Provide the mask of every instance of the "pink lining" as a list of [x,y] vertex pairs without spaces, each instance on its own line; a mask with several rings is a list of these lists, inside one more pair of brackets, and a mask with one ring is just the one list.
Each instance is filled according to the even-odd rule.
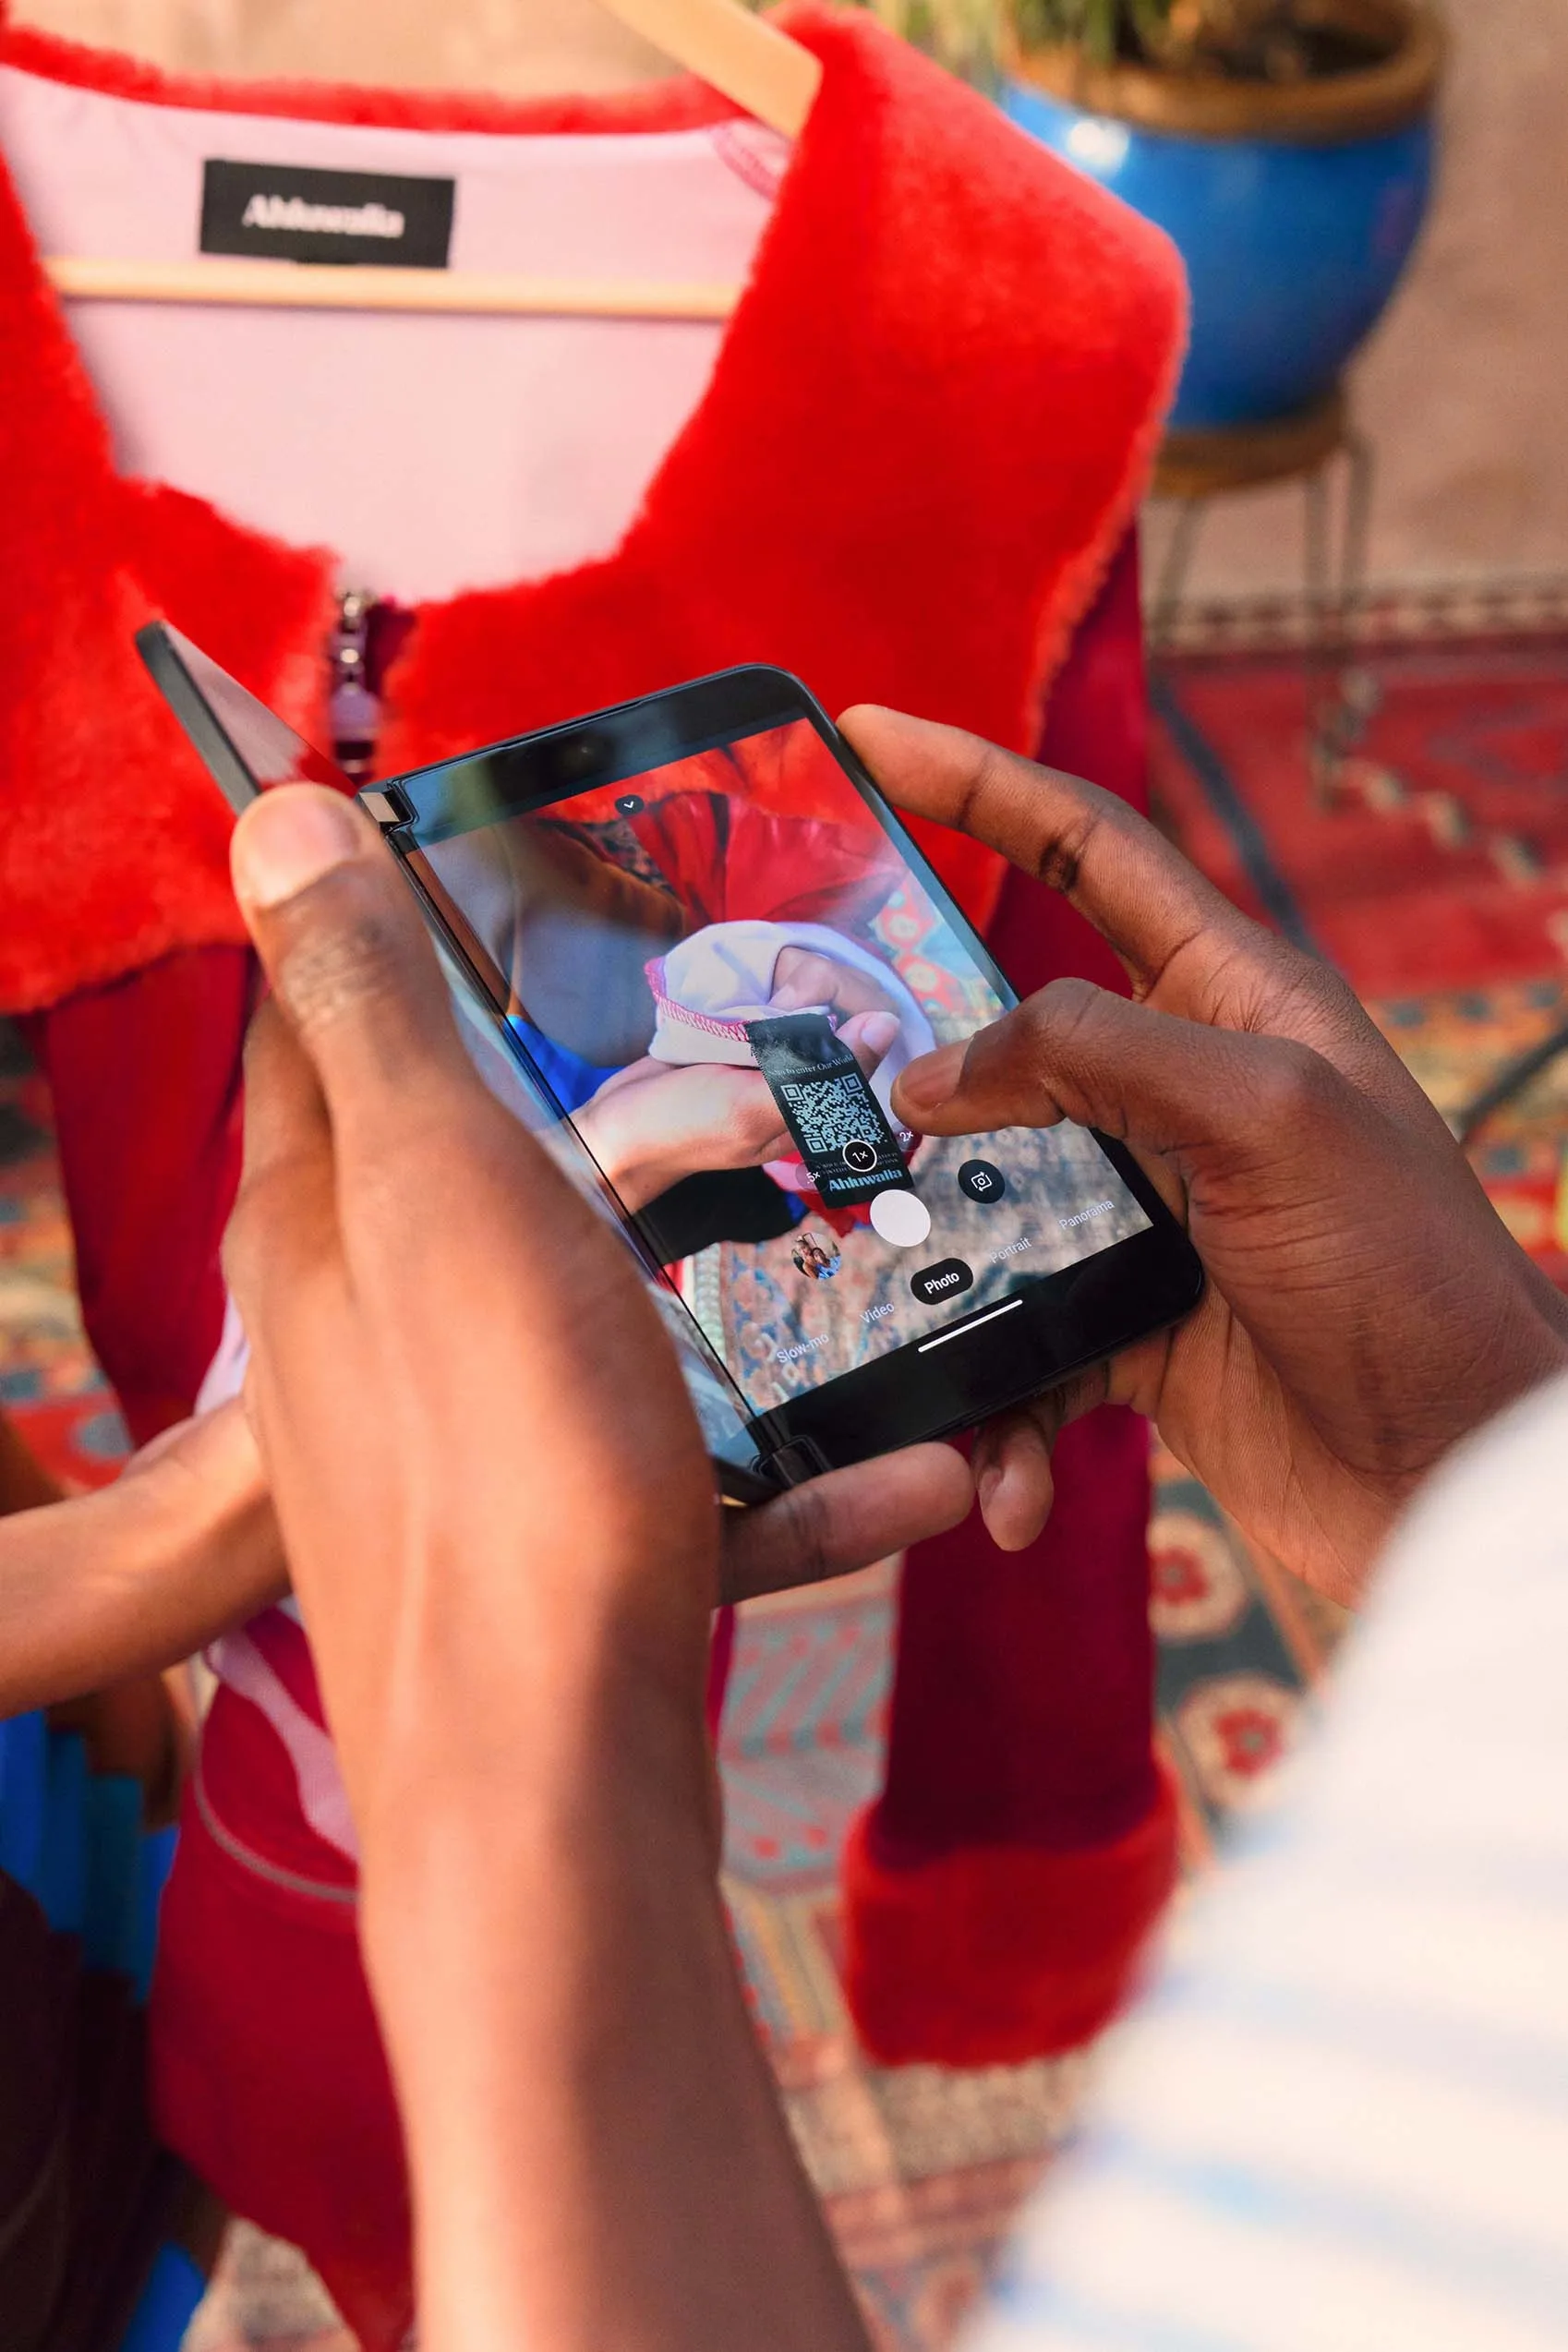
[[[717,323],[234,310],[98,302],[67,305],[68,322],[110,420],[121,470],[187,491],[268,535],[342,550],[344,582],[411,601],[550,574],[612,551],[706,390],[724,330]],[[743,283],[768,217],[788,149],[755,124],[600,134],[419,128],[269,116],[124,95],[0,65],[0,145],[43,253],[175,260],[197,256],[203,161],[211,158],[455,178],[452,268],[573,278]]]

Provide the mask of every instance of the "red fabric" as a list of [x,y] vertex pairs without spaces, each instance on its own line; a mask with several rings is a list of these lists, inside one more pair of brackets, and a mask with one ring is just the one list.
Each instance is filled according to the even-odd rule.
[[128,979],[84,992],[25,1024],[49,1080],[61,1167],[75,1243],[77,1281],[88,1336],[139,1445],[188,1414],[221,1333],[224,1306],[218,1253],[237,1176],[240,1142],[240,1055],[252,992],[252,959],[239,948],[215,947],[174,953]]
[[1135,1986],[1141,1949],[1176,1882],[1176,1814],[1174,1789],[1160,1773],[1149,1803],[1134,1825],[1112,1841],[1066,1852],[1018,1846],[954,1850],[912,1873],[886,1864],[867,1815],[856,1822],[845,1854],[845,1975],[849,1998],[869,2056],[884,2066],[936,2061],[959,2068],[1015,2064],[1079,2046],[1104,2028]]
[[[1128,532],[1116,553],[1096,600],[1075,635],[1071,654],[1055,686],[1036,754],[1043,762],[1108,789],[1141,814],[1148,814],[1151,741],[1142,632],[1139,549],[1136,533]],[[1054,977],[1071,973],[1126,995],[1128,986],[1120,962],[1101,936],[1063,897],[1018,872],[1007,875],[987,937],[1008,979],[1021,995],[1031,994]]]
[[733,1656],[736,1634],[736,1614],[733,1607],[724,1607],[715,1614],[705,1699],[706,1713],[710,1735],[717,1743]]
[[[187,1791],[174,1869],[163,1895],[150,2024],[155,2123],[166,2144],[189,2152],[196,2167],[222,2200],[265,2229],[304,2247],[367,2352],[395,2352],[413,2319],[409,2208],[400,2124],[358,1953],[355,1903],[340,1898],[353,1873],[299,1817],[288,1757],[257,1708],[221,1690],[210,1716],[202,1753],[202,1784]],[[249,1866],[233,1850],[232,1824],[242,1822]],[[222,1827],[223,1844],[203,1817],[206,1808]]]
[[703,778],[696,789],[672,791],[632,823],[633,832],[677,892],[694,925],[750,918],[781,923],[826,922],[851,934],[877,911],[898,884],[900,866],[893,843],[868,813],[862,828],[843,823],[846,787],[826,745],[802,722],[802,733],[838,782],[833,820],[771,815],[749,804],[737,807],[729,795],[747,789],[744,777]]
[[[614,555],[547,580],[427,606],[392,675],[382,772],[431,760],[760,654],[798,671],[831,706],[868,697],[930,713],[1021,749],[1035,739],[1043,694],[1134,508],[1179,353],[1180,268],[1164,238],[862,14],[803,7],[788,21],[824,62],[824,80],[706,392]],[[308,735],[319,734],[332,558],[245,531],[199,501],[115,475],[105,418],[44,280],[15,194],[0,181],[0,766],[8,799],[0,848],[0,1007],[31,1008],[141,967],[177,947],[243,939],[226,875],[222,803],[138,663],[129,640],[136,623],[162,610]],[[15,29],[0,34],[0,61],[175,103],[277,112],[287,94],[176,81]],[[989,851],[946,835],[935,859],[971,913],[990,914],[1001,872]],[[404,120],[408,101],[321,91],[308,112]],[[640,122],[691,120],[692,86],[679,81],[637,102]],[[584,103],[573,121],[616,128],[626,106]]]
[[906,1562],[887,1779],[874,1815],[873,1848],[888,1865],[911,1866],[959,1848],[1017,1844],[1073,1850],[1118,1839],[1146,1815],[1155,1796],[1151,1744],[1152,1660],[1148,1606],[1146,1424],[1122,1408],[1104,1408],[1065,1432],[1056,1451],[1056,1500],[1044,1534],[1022,1553],[999,1553],[975,1517],[949,1535],[914,1548]]

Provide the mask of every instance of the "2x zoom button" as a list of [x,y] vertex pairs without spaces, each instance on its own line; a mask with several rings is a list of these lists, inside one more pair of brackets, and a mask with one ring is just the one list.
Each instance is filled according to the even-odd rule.
[[959,1258],[947,1258],[916,1272],[911,1279],[910,1287],[915,1297],[923,1304],[931,1305],[959,1295],[971,1287],[974,1278],[971,1268]]

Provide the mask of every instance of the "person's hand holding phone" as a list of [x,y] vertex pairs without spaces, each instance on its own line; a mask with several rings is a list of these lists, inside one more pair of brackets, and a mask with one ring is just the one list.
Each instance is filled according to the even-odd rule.
[[973,1461],[987,1523],[1004,1546],[1028,1542],[1050,1506],[1049,1445],[1061,1423],[1106,1398],[1132,1404],[1154,1418],[1166,1443],[1266,1550],[1337,1598],[1352,1598],[1394,1514],[1438,1459],[1460,1438],[1568,1359],[1568,1307],[1508,1235],[1440,1117],[1337,974],[1245,918],[1149,825],[1111,795],[947,729],[865,706],[840,722],[882,790],[903,809],[966,830],[1063,892],[1115,947],[1132,982],[1132,1002],[1077,980],[1057,981],[977,1036],[911,1063],[894,1091],[895,1110],[919,1132],[957,1135],[1073,1119],[1127,1142],[1187,1224],[1210,1281],[1194,1314],[982,1432]]
[[[462,1047],[419,915],[368,821],[328,793],[292,787],[256,804],[235,833],[235,885],[273,987],[247,1052],[246,1171],[225,1258],[253,1352],[250,1393],[297,1586],[317,1642],[351,1795],[386,1776],[389,1644],[400,1643],[463,1691],[465,1720],[482,1720],[489,1691],[511,1719],[521,1703],[513,1671],[542,1683],[609,1615],[623,1618],[682,1719],[706,1670],[708,1614],[715,1602],[813,1576],[843,1573],[961,1516],[971,1496],[966,1469],[949,1448],[928,1445],[819,1480],[719,1524],[708,1466],[669,1346],[626,1254],[542,1151],[486,1090]],[[517,1559],[505,1616],[466,1657],[440,1626],[452,1591],[397,1583],[401,1565],[424,1545],[439,1546],[454,1579],[481,1574],[499,1544]]]
[[[763,2211],[801,2282],[801,2316],[765,2335],[781,2352],[864,2340],[752,2035],[718,1889],[718,1812],[702,1704],[723,1546],[709,1466],[672,1349],[627,1251],[473,1069],[415,902],[365,817],[326,791],[291,786],[258,800],[235,828],[234,881],[272,986],[247,1050],[246,1165],[224,1260],[252,1349],[247,1394],[361,1844],[359,1932],[404,2116],[414,2187],[421,2340],[428,2345],[755,2342],[749,2246]],[[742,1588],[840,1570],[964,1513],[968,1471],[950,1450],[930,1446],[745,1513],[728,1558]],[[692,2126],[716,2061],[726,2087],[718,2112]],[[705,2246],[703,2265],[669,2266],[670,2236]]]

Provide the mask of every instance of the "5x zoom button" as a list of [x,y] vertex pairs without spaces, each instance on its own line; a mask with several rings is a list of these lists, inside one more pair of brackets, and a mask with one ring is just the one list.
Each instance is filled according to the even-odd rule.
[[947,1258],[916,1272],[911,1279],[910,1287],[917,1299],[928,1306],[957,1296],[972,1286],[974,1277],[971,1268],[959,1258]]

